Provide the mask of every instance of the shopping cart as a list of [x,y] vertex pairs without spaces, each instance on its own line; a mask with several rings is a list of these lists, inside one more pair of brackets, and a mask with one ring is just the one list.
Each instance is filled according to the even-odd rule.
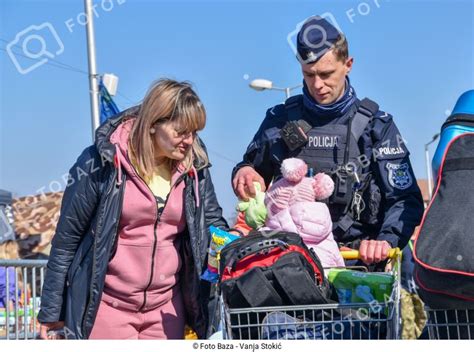
[[[349,339],[398,339],[400,332],[400,271],[401,251],[397,248],[390,250],[389,256],[392,267],[391,273],[394,277],[393,289],[389,297],[380,303],[376,302],[352,304],[323,304],[299,306],[288,306],[234,309],[227,307],[222,295],[219,296],[219,304],[222,333],[222,338],[227,339],[326,339],[330,340]],[[346,260],[359,259],[359,251],[345,251],[341,253]]]
[[474,310],[462,309],[452,309],[448,310],[442,309],[432,309],[428,307],[424,307],[427,314],[427,319],[426,328],[428,332],[428,336],[430,340],[436,340],[441,339],[452,340],[467,339],[471,340],[474,339]]

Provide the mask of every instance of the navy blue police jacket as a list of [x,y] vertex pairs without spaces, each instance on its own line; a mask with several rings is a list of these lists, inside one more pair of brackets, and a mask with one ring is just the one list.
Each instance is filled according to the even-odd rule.
[[[404,248],[422,217],[424,207],[422,197],[409,158],[409,152],[391,115],[379,110],[373,117],[358,140],[357,144],[360,152],[357,163],[361,174],[370,175],[364,191],[364,209],[358,217],[353,216],[349,228],[340,229],[347,207],[329,203],[333,224],[333,231],[335,238],[340,244],[357,248],[362,239],[386,240],[392,247]],[[347,128],[350,119],[354,114],[360,102],[357,98],[353,107],[339,116],[322,117],[302,106],[302,119],[315,129],[321,128],[326,132],[313,135],[309,132],[309,138],[303,154],[299,149],[292,153],[281,137],[280,132],[289,119],[288,112],[283,103],[268,109],[264,120],[248,147],[241,162],[237,164],[232,173],[232,179],[238,170],[245,166],[251,166],[262,176],[267,187],[275,179],[281,177],[281,161],[289,157],[300,157],[305,160],[308,155],[316,155],[325,148],[333,150],[338,148],[338,136],[332,132],[343,125]]]

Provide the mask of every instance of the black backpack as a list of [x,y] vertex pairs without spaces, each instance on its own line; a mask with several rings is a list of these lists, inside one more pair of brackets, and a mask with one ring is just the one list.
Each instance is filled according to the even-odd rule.
[[449,144],[442,159],[434,195],[425,213],[420,226],[420,231],[415,242],[414,251],[415,264],[414,273],[415,280],[419,288],[419,293],[424,302],[432,309],[474,309],[474,252],[472,248],[474,241],[474,133],[464,133],[453,139]]
[[256,232],[246,237],[242,237],[234,241],[222,249],[220,256],[219,272],[220,276],[219,287],[228,308],[237,308],[317,304],[330,303],[332,291],[328,281],[324,275],[324,271],[320,261],[316,254],[306,246],[298,234],[285,232],[274,233],[270,236],[264,232]]

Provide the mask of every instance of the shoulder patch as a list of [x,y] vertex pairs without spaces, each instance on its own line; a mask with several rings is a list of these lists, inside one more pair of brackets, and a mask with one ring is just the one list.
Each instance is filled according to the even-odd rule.
[[397,145],[393,146],[392,147],[389,143],[387,144],[383,144],[379,147],[373,149],[374,158],[377,159],[385,159],[404,158],[407,153],[405,149],[403,147],[401,143],[397,143]]
[[390,163],[386,163],[386,167],[388,171],[388,181],[391,186],[396,189],[404,190],[410,187],[413,183],[413,179],[410,173],[409,167],[408,163],[402,163],[398,164]]

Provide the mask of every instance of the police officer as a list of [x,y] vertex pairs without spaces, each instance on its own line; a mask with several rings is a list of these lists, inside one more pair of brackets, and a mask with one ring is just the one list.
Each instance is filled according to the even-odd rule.
[[348,55],[348,45],[344,34],[323,18],[314,15],[305,22],[297,36],[297,56],[301,65],[304,80],[303,94],[291,97],[284,104],[276,105],[268,110],[265,118],[250,144],[242,160],[233,170],[232,183],[234,191],[239,198],[246,199],[256,194],[253,181],[259,182],[264,190],[275,179],[281,177],[280,168],[282,160],[291,157],[299,157],[306,161],[311,173],[325,172],[331,175],[335,182],[335,192],[328,201],[333,223],[333,232],[336,239],[341,245],[359,249],[362,260],[367,264],[378,263],[386,259],[390,248],[405,246],[422,217],[423,209],[422,197],[409,160],[409,152],[391,116],[379,109],[376,103],[368,99],[359,100],[348,76],[353,64],[353,58]]

